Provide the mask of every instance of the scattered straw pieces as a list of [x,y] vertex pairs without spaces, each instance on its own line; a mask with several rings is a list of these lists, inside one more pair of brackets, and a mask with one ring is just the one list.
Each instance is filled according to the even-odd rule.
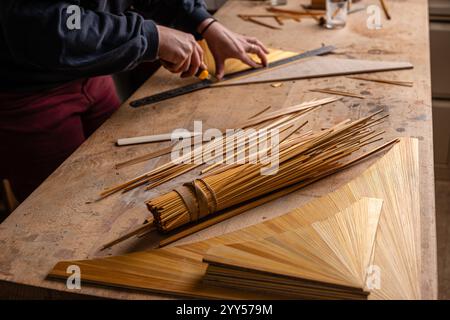
[[362,99],[366,98],[364,96],[348,92],[334,90],[328,89],[312,89],[308,91],[315,92],[317,92],[329,94],[345,96],[357,98]]
[[247,120],[250,120],[257,117],[261,115],[270,109],[271,109],[271,106],[269,106],[265,108],[252,116]]
[[383,10],[385,14],[387,19],[390,20],[391,20],[391,16],[389,12],[389,10],[385,1],[384,0],[380,0],[381,5]]
[[359,76],[350,76],[346,78],[352,79],[375,82],[380,83],[396,85],[408,87],[412,87],[413,86],[413,82],[407,81],[389,80],[383,79],[371,78]]

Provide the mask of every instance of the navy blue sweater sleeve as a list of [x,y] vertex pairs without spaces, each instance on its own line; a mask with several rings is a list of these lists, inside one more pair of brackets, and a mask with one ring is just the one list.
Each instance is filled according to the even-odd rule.
[[152,11],[156,8],[159,9],[159,13],[152,13],[156,20],[159,16],[163,19],[164,14],[168,12],[171,13],[171,17],[174,18],[173,25],[178,28],[196,35],[196,28],[206,19],[212,17],[206,9],[206,6],[203,0],[135,0],[135,5],[139,10],[146,11]]
[[[6,15],[0,17],[4,37],[8,48],[15,61],[23,65],[53,72],[60,72],[68,75],[85,77],[113,73],[133,68],[142,60],[156,60],[158,48],[158,35],[156,24],[150,20],[146,20],[137,13],[129,11],[119,14],[94,11],[82,7],[79,1],[25,0],[10,1],[10,8],[1,11]],[[72,30],[68,28],[67,22],[71,14],[66,9],[73,4],[81,6],[81,28]]]

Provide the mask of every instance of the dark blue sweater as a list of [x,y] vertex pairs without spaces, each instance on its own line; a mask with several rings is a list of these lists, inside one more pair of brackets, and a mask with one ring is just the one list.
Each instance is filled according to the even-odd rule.
[[[202,0],[78,0],[57,1],[51,0],[0,0],[0,92],[33,90],[51,88],[67,82],[99,75],[111,74],[131,69],[144,60],[153,60],[157,58],[158,36],[155,22],[166,25],[170,25],[182,30],[195,34],[196,27],[205,19],[209,17]],[[73,12],[66,10],[72,5],[77,5],[81,10],[81,29],[74,29],[67,24],[68,19],[73,16]]]

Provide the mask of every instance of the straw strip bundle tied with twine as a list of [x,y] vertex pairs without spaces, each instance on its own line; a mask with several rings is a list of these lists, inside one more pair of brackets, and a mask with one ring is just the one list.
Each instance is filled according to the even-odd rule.
[[[380,136],[384,131],[374,131],[370,128],[379,123],[386,116],[375,118],[380,112],[355,121],[346,120],[328,129],[298,137],[292,137],[282,142],[279,147],[279,168],[275,175],[261,175],[262,164],[229,165],[208,176],[183,185],[168,193],[150,200],[146,203],[153,216],[153,224],[160,232],[168,232],[189,223],[194,222],[220,211],[246,202],[295,184],[306,185],[346,167],[350,163],[341,163],[340,160],[351,155],[371,143],[381,140]],[[358,161],[374,152],[369,152],[350,162]]]

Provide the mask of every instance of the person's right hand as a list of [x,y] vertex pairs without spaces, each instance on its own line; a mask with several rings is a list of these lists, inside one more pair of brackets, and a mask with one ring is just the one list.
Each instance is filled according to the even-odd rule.
[[203,62],[203,51],[192,35],[173,29],[158,25],[159,41],[159,57],[163,66],[170,71],[174,73],[181,73],[181,77],[195,76],[200,68],[207,69]]

